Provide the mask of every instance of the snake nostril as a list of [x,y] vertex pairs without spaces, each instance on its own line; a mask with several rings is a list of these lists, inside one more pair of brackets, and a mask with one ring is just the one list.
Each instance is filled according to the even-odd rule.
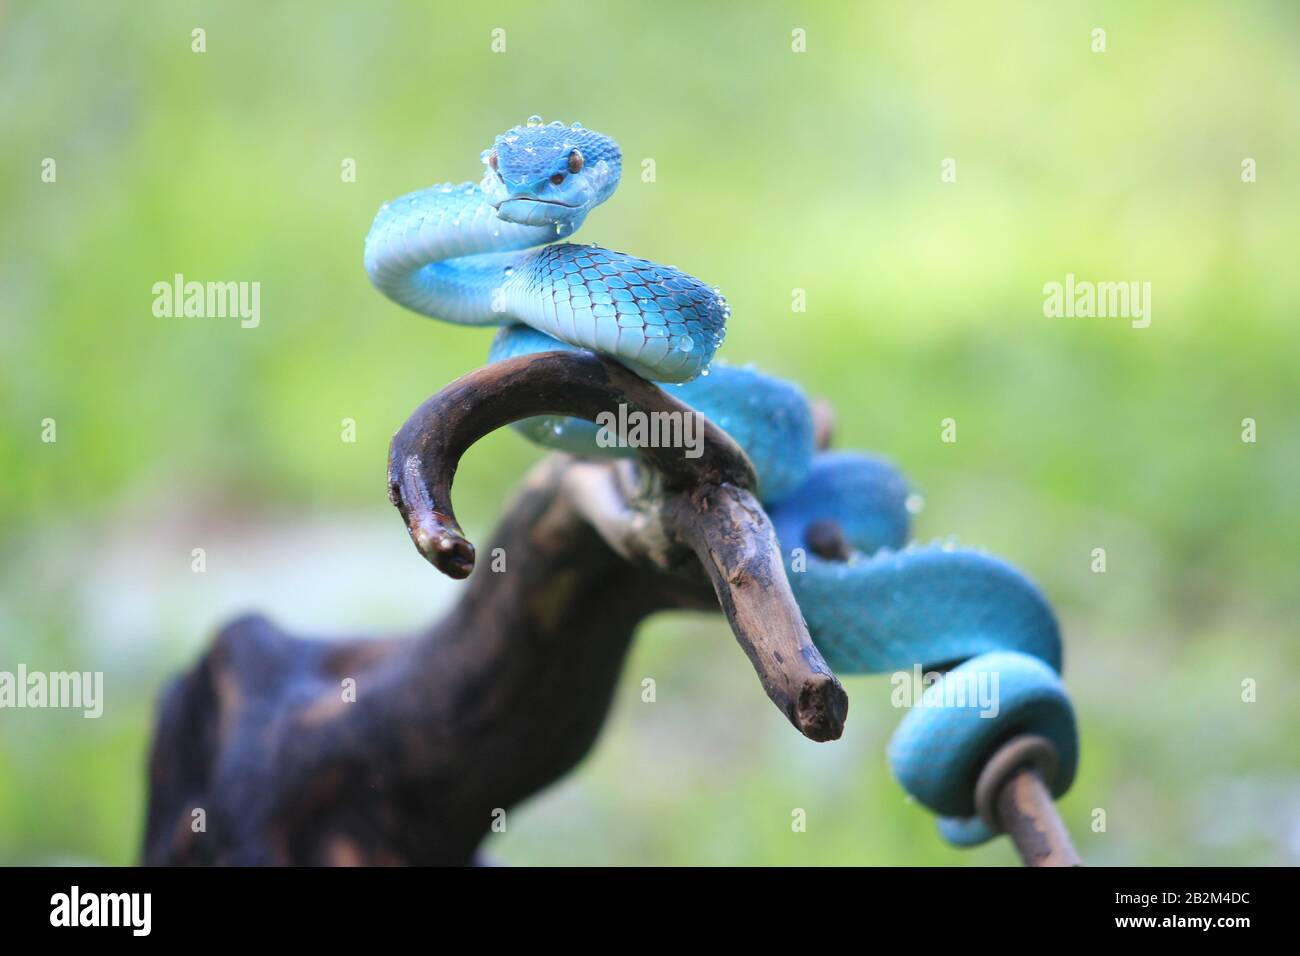
[[550,177],[550,182],[555,185],[560,185],[564,181],[565,177],[563,173],[556,173]]

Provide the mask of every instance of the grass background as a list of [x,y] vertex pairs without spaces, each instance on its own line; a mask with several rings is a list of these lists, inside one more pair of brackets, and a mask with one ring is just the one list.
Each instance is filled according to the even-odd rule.
[[[722,357],[794,379],[839,408],[839,445],[880,450],[901,463],[927,501],[918,536],[948,536],[1001,553],[1040,581],[1061,615],[1083,743],[1080,777],[1061,809],[1090,863],[1300,863],[1300,709],[1296,385],[1300,167],[1300,13],[1292,3],[342,4],[18,2],[0,8],[0,670],[104,670],[108,705],[98,722],[60,711],[0,711],[0,862],[132,862],[139,845],[150,707],[162,679],[190,663],[220,620],[256,607],[290,628],[327,633],[410,627],[435,617],[455,592],[416,557],[383,492],[387,438],[425,396],[483,360],[490,335],[405,314],[370,288],[361,267],[361,241],[380,202],[433,181],[477,177],[479,152],[496,133],[533,113],[599,128],[621,142],[628,172],[615,199],[592,216],[579,238],[677,265],[723,289],[735,311]],[[640,635],[599,746],[569,780],[520,808],[488,849],[505,862],[1000,864],[1014,859],[1004,841],[970,852],[948,848],[888,775],[883,748],[896,721],[884,677],[849,678],[850,727],[834,746],[804,742],[769,704],[720,619],[682,614],[657,618]],[[536,449],[500,433],[468,454],[457,505],[472,539],[485,536]],[[1044,318],[1042,286],[1070,272],[1082,279],[1150,281],[1154,321],[1141,331],[1121,320]],[[261,282],[262,322],[153,318],[151,286],[179,272],[193,279]],[[943,417],[958,420],[958,443],[939,442]],[[207,574],[190,573],[192,548],[207,549]],[[644,676],[657,679],[658,703],[640,703]],[[1092,548],[1107,548],[1108,572],[1090,572]],[[793,807],[808,811],[807,833],[790,832]],[[42,419],[56,419],[58,443],[40,441]],[[341,418],[356,419],[357,442],[340,441]],[[957,183],[940,182],[943,159],[957,159]],[[1258,421],[1258,442],[1240,441],[1244,417]],[[1242,679],[1258,681],[1258,702],[1241,702]],[[191,52],[192,28],[206,29],[207,53]],[[791,53],[792,29],[806,29],[807,53]],[[791,313],[792,288],[806,289],[807,312]],[[43,158],[57,160],[57,182],[40,181]],[[641,159],[655,159],[656,182],[639,181]],[[1245,157],[1258,162],[1258,182],[1240,181]],[[495,27],[506,29],[506,53],[489,51]],[[340,181],[344,158],[356,160],[357,182]],[[1106,29],[1106,53],[1091,52],[1095,27]],[[1094,808],[1106,810],[1106,832],[1090,829]]]

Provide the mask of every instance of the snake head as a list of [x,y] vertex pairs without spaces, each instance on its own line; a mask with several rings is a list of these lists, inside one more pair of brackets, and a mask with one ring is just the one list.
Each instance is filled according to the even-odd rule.
[[527,225],[553,225],[560,236],[576,230],[591,209],[607,199],[616,189],[621,173],[621,153],[613,139],[575,124],[569,127],[558,121],[545,126],[535,117],[527,125],[515,127],[497,136],[492,147],[482,153],[486,173],[480,186],[502,221]]

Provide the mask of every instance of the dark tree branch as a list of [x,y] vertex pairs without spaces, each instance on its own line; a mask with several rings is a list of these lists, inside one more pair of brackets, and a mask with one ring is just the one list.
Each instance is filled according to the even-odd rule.
[[[714,587],[719,602],[769,697],[801,732],[815,740],[837,739],[842,732],[848,699],[813,644],[785,576],[775,536],[765,512],[750,492],[756,482],[749,460],[727,434],[706,420],[701,455],[690,459],[682,448],[648,447],[640,451],[663,485],[639,512],[611,481],[609,467],[588,466],[569,476],[575,502],[614,551],[627,558],[642,557],[668,571],[682,559],[668,545],[675,541],[695,554]],[[480,437],[510,422],[543,414],[574,415],[591,421],[626,404],[629,412],[695,414],[691,409],[618,364],[587,352],[558,351],[518,357],[481,368],[460,378],[421,405],[393,439],[389,462],[389,492],[420,552],[444,573],[461,578],[472,569],[474,550],[457,525],[451,502],[451,485],[460,457]]]
[[[613,363],[585,353],[559,352],[507,360],[461,378],[424,403],[393,438],[388,489],[421,553],[443,572],[471,579],[452,612],[426,632],[409,639],[322,641],[289,636],[262,618],[246,618],[225,628],[196,668],[171,686],[161,705],[152,753],[146,863],[468,863],[497,815],[568,772],[591,746],[604,719],[632,633],[645,616],[666,608],[722,608],[769,696],[801,732],[817,741],[841,734],[848,699],[810,642],[784,573],[770,522],[749,490],[755,481],[748,460],[725,433],[707,423],[702,457],[687,459],[680,449],[646,449],[641,470],[630,462],[596,464],[552,455],[531,473],[491,543],[507,556],[506,574],[474,566],[474,551],[456,522],[449,494],[457,462],[474,441],[503,424],[542,413],[594,417],[625,402],[630,410],[692,412],[657,388]],[[206,829],[194,827],[200,809]]]
[[[196,668],[175,682],[162,698],[150,763],[150,797],[144,857],[146,863],[314,864],[373,863],[468,864],[499,811],[508,809],[568,772],[591,746],[602,724],[634,629],[647,615],[678,604],[659,584],[670,580],[620,560],[575,509],[562,488],[567,461],[551,456],[531,472],[490,543],[508,556],[505,574],[478,567],[452,611],[425,632],[396,640],[321,640],[288,635],[263,618],[244,618],[225,627]],[[206,831],[194,832],[195,810],[202,810]],[[343,696],[344,681],[354,681],[355,701]]]
[[[496,429],[525,418],[549,414],[575,416],[594,422],[601,412],[617,412],[618,405],[627,405],[628,412],[694,414],[691,409],[616,363],[589,352],[556,351],[516,357],[488,365],[462,376],[422,404],[392,439],[389,460],[389,497],[401,512],[418,550],[442,572],[453,578],[467,577],[474,564],[474,549],[457,524],[450,498],[451,483],[461,457],[472,444]],[[671,490],[724,480],[751,489],[756,481],[749,460],[727,434],[706,420],[701,457],[688,459],[681,448],[644,448],[642,454]]]
[[760,505],[750,492],[729,484],[702,485],[693,494],[671,497],[664,502],[665,520],[671,534],[692,549],[712,582],[720,604],[736,636],[758,674],[768,696],[804,735],[820,742],[840,737],[847,712],[847,696],[812,642],[788,582],[772,526]]

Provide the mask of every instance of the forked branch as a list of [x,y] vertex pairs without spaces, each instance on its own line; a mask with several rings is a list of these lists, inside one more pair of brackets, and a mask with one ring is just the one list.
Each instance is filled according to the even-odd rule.
[[[737,638],[753,665],[767,694],[801,733],[817,741],[840,737],[847,710],[847,696],[813,645],[785,575],[772,525],[752,492],[756,480],[747,457],[728,435],[706,419],[701,455],[689,459],[681,448],[649,447],[641,449],[642,460],[654,472],[653,491],[631,499],[615,480],[614,466],[576,464],[567,485],[577,507],[616,554],[649,563],[664,573],[696,573],[702,567]],[[696,414],[662,390],[611,361],[586,352],[555,351],[500,361],[459,378],[421,405],[393,439],[389,459],[389,496],[401,512],[416,547],[435,567],[452,577],[466,577],[474,567],[474,548],[456,522],[450,488],[461,456],[477,439],[510,422],[538,415],[569,415],[592,421],[624,404],[629,412]]]
[[[491,545],[509,556],[509,574],[474,573],[448,614],[408,639],[319,639],[288,634],[261,617],[243,618],[224,627],[202,659],[164,694],[153,741],[144,861],[153,864],[468,863],[497,815],[569,772],[590,748],[604,722],[634,630],[647,616],[668,608],[723,609],[771,699],[805,735],[821,741],[841,734],[847,698],[810,642],[784,576],[771,526],[752,494],[751,465],[727,435],[707,424],[702,456],[691,460],[675,449],[647,449],[641,469],[631,461],[596,463],[550,455],[529,474],[498,526]],[[536,414],[594,415],[623,403],[636,410],[690,412],[662,391],[612,363],[587,354],[548,353],[499,363],[461,378],[423,404],[393,440],[389,488],[420,551],[443,571],[464,578],[473,568],[474,551],[457,524],[449,493],[459,456],[479,438],[505,423]],[[206,831],[191,827],[198,809],[205,813]]]

